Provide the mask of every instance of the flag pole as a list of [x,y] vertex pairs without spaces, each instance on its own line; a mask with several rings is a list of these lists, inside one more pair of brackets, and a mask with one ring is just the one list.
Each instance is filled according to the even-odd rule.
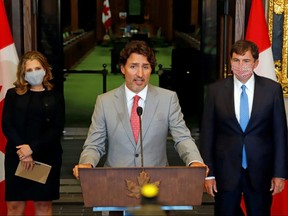
[[224,78],[226,78],[227,74],[227,55],[226,57],[227,53],[227,21],[229,5],[227,4],[229,3],[228,0],[225,0],[224,5],[224,21],[223,26],[224,30],[223,41],[223,59],[222,57],[223,63],[223,70]]
[[104,41],[109,41],[110,40],[109,29],[110,28],[105,28],[105,34],[103,38]]
[[102,16],[102,21],[104,25],[105,29],[105,34],[103,38],[104,41],[108,41],[110,40],[110,36],[109,32],[111,25],[111,17],[112,17],[109,4],[109,0],[105,0],[103,1]]

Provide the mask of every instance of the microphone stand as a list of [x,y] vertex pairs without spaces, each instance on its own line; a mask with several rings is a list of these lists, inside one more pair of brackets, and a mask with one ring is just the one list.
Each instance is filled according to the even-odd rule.
[[143,108],[139,106],[137,108],[137,113],[139,117],[140,131],[140,139],[141,155],[141,167],[144,167],[143,147],[142,132],[142,121],[141,116],[143,112]]

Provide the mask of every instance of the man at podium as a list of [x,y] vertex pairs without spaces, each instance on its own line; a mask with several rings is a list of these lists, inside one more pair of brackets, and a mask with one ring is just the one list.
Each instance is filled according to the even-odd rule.
[[172,135],[174,143],[174,147],[183,161],[187,166],[205,166],[190,131],[186,126],[176,92],[151,85],[149,83],[151,72],[155,69],[156,63],[154,52],[144,41],[132,40],[121,50],[119,62],[121,71],[125,78],[125,83],[119,87],[97,97],[95,108],[92,116],[92,120],[79,162],[73,169],[74,176],[79,179],[78,168],[91,168],[96,167],[100,159],[107,153],[107,157],[104,166],[115,167],[168,166],[166,147],[168,132]]

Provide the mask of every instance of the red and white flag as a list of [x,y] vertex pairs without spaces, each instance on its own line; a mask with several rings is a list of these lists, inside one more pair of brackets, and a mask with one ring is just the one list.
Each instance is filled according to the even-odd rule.
[[109,0],[104,0],[103,4],[102,17],[102,21],[104,25],[106,30],[109,29],[112,23],[111,16],[112,18],[109,4]]
[[259,63],[255,70],[258,75],[266,77],[276,81],[275,69],[272,51],[271,44],[269,37],[268,28],[265,16],[264,8],[262,0],[252,0],[252,2],[246,33],[246,40],[250,40],[257,44],[259,51]]
[[[255,70],[256,73],[261,76],[267,77],[271,79],[276,81],[275,69],[270,39],[269,40],[268,28],[267,24],[263,5],[262,0],[252,0],[252,3],[248,23],[246,34],[246,39],[254,42],[258,45],[259,49],[259,64]],[[285,185],[285,189],[280,193],[274,196],[273,197],[273,201],[271,209],[271,215],[273,216],[288,215],[288,182],[286,179]],[[241,205],[244,210],[245,208],[243,199]]]
[[8,22],[5,9],[4,4],[2,0],[0,0],[0,215],[6,215],[6,206],[4,198],[5,184],[5,176],[4,163],[5,153],[6,139],[2,131],[2,113],[5,96],[7,89],[13,87],[13,83],[16,79],[16,74],[18,61],[18,57],[12,36]]

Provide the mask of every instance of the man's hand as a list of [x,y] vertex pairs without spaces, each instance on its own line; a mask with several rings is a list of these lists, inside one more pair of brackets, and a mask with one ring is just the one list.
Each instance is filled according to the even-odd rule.
[[272,195],[274,195],[283,191],[285,184],[285,179],[281,178],[275,178],[277,177],[273,178],[272,177],[270,191],[274,191],[272,193]]
[[206,167],[206,177],[208,175],[209,171],[209,169],[207,165],[203,163],[195,161],[191,163],[190,166],[191,167]]
[[206,192],[212,196],[213,198],[215,195],[215,193],[219,192],[217,191],[216,180],[214,179],[208,179],[206,180],[205,181],[204,186],[206,190]]
[[75,165],[73,169],[73,174],[76,178],[77,179],[79,180],[79,173],[78,169],[81,168],[92,168],[94,167],[90,164],[77,164],[79,165]]

